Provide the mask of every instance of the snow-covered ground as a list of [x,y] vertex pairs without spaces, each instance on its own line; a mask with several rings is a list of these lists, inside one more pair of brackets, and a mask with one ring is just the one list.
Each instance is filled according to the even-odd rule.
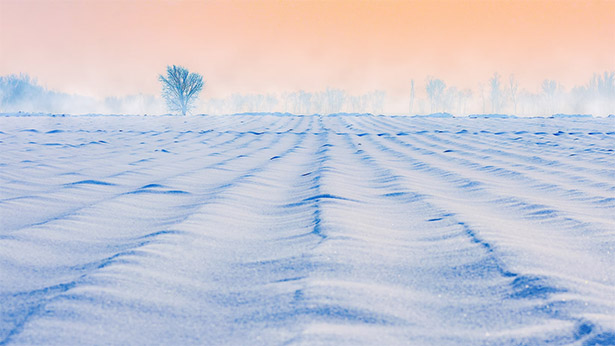
[[234,345],[309,344],[516,345],[615,345],[615,118],[506,119],[428,118],[362,116],[242,116],[143,117],[139,116],[0,117],[0,344],[61,345],[105,344]]

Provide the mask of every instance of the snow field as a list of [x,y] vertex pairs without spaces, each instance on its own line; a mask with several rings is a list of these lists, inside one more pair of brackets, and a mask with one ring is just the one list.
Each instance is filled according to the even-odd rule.
[[615,345],[615,119],[441,119],[350,115],[318,116],[239,115],[178,117],[105,116],[78,117],[0,117],[0,344],[373,344],[484,345],[496,344]]

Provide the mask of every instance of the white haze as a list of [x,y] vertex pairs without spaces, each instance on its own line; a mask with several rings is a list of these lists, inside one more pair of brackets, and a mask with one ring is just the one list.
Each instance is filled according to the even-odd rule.
[[[206,88],[192,110],[192,114],[224,114],[266,112],[305,114],[356,113],[389,114],[419,114],[448,113],[458,116],[465,116],[473,114],[512,114],[520,116],[549,116],[555,114],[590,114],[596,116],[607,116],[615,113],[615,71],[592,75],[586,84],[567,89],[555,80],[545,80],[537,87],[538,93],[520,89],[514,76],[503,77],[496,74],[489,80],[478,85],[474,90],[457,88],[435,77],[422,81],[411,80],[408,84],[408,93],[406,97],[398,97],[388,94],[383,90],[376,90],[360,95],[352,94],[340,89],[331,88],[321,91],[298,91],[275,94],[234,94],[221,98],[209,98]],[[142,94],[119,97],[96,98],[53,91],[40,86],[36,80],[22,74],[0,77],[0,112],[88,114],[94,113],[109,114],[163,114],[168,113],[164,100],[159,96]]]

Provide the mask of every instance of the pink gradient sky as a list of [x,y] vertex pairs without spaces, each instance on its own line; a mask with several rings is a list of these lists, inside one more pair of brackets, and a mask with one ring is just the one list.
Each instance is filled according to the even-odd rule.
[[46,87],[61,91],[101,97],[141,93],[159,94],[160,88],[157,78],[167,64],[179,64],[204,75],[206,80],[205,97],[221,97],[234,93],[260,93],[302,90],[315,91],[337,86],[355,94],[381,88],[394,97],[407,97],[411,78],[421,91],[427,76],[436,76],[457,87],[475,89],[496,71],[505,77],[514,72],[522,87],[535,92],[543,79],[555,79],[568,88],[586,83],[594,72],[615,70],[615,1],[552,1],[538,0],[516,1],[282,1],[125,1],[95,0],[73,1],[0,0],[0,75],[23,72],[35,77]]

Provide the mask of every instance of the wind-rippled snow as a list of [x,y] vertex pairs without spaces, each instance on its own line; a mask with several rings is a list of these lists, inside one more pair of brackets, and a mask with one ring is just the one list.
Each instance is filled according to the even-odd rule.
[[176,117],[106,116],[68,117],[0,117],[0,344],[65,345],[90,344],[163,344],[182,345],[261,344],[570,345],[615,345],[615,119],[445,119],[348,115],[318,116],[239,115]]

